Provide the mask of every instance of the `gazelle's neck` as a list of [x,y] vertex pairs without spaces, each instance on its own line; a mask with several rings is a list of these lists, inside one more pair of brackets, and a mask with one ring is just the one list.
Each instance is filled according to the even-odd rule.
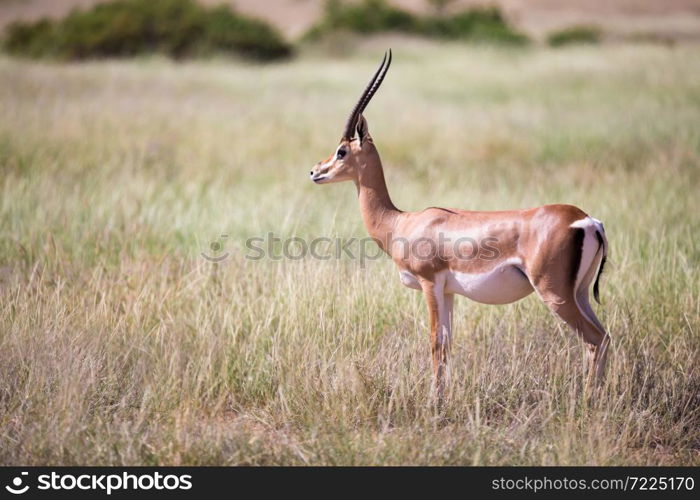
[[389,195],[379,155],[371,155],[372,161],[360,166],[358,177],[355,182],[357,186],[360,208],[365,226],[372,238],[376,240],[383,250],[387,250],[386,242],[391,238],[397,217],[400,212],[394,205]]

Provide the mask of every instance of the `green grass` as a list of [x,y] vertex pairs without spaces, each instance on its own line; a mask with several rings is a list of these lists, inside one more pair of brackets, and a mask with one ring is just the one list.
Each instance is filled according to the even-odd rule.
[[[443,422],[428,403],[431,379],[426,310],[419,294],[401,286],[393,264],[385,258],[362,267],[354,261],[253,261],[244,259],[244,239],[272,232],[279,236],[364,236],[353,185],[314,186],[307,178],[312,164],[333,152],[348,112],[385,48],[370,44],[350,59],[334,60],[303,54],[294,63],[259,66],[219,61],[176,64],[162,59],[64,64],[0,60],[0,464],[700,464],[700,239],[700,49],[696,47],[616,46],[510,51],[413,42],[395,44],[392,70],[365,115],[383,158],[393,201],[407,211],[433,205],[480,209],[518,208],[558,202],[574,203],[605,223],[612,257],[602,283],[603,306],[595,307],[613,337],[608,377],[597,404],[582,403],[583,346],[534,296],[509,306],[488,306],[457,300],[452,379]],[[199,255],[224,232],[230,259],[214,266]]]

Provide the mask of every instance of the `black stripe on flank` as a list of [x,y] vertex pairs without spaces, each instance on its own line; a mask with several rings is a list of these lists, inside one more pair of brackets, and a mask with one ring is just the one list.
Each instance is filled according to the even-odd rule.
[[571,266],[571,282],[575,287],[577,277],[581,262],[583,251],[583,246],[585,235],[585,230],[582,228],[574,228],[574,232],[572,236],[573,254]]
[[600,277],[603,272],[607,257],[605,250],[604,240],[602,234],[596,229],[596,236],[600,247],[603,251],[603,253],[597,275],[594,284],[593,291],[595,300],[600,304],[599,291],[599,283]]

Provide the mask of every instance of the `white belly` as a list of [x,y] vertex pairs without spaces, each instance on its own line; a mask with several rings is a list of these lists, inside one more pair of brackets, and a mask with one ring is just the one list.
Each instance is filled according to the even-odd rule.
[[403,285],[417,290],[422,290],[419,282],[415,275],[408,271],[402,270],[400,273],[400,279]]
[[505,264],[486,272],[477,274],[448,271],[445,286],[445,293],[456,293],[467,297],[477,302],[488,304],[506,304],[519,300],[532,292],[533,288],[526,276],[516,267],[511,264]]

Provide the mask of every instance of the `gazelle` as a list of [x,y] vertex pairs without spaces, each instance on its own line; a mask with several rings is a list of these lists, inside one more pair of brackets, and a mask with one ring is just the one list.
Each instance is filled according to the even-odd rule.
[[311,180],[317,184],[352,180],[356,184],[362,217],[369,234],[398,266],[401,283],[423,292],[429,310],[432,359],[438,401],[442,402],[452,334],[453,297],[457,293],[484,304],[504,304],[516,301],[535,291],[546,305],[577,332],[585,341],[589,362],[588,384],[602,380],[610,338],[590,307],[588,292],[595,277],[594,296],[598,302],[598,281],[606,260],[607,242],[602,223],[572,205],[549,205],[530,209],[492,212],[437,208],[430,208],[417,212],[405,212],[396,208],[388,193],[380,158],[362,113],[383,81],[392,60],[389,50],[348,118],[340,143],[331,156],[317,164],[310,173]]

